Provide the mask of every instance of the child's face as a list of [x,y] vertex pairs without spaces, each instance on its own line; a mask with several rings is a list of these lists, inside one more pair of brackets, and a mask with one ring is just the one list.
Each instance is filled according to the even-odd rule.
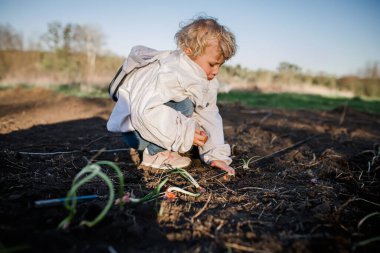
[[194,57],[189,56],[193,61],[197,63],[205,72],[208,80],[211,80],[218,74],[220,66],[224,63],[224,58],[222,55],[218,44],[217,41],[212,41],[206,48],[204,54]]

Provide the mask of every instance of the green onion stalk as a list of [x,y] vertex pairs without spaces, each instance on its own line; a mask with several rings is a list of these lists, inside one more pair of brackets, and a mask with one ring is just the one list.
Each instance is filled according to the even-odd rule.
[[[180,192],[186,195],[197,197],[204,193],[205,191],[189,173],[185,170],[181,168],[176,168],[168,171],[168,175],[173,174],[178,174],[191,183],[197,188],[198,192],[199,193],[194,193],[183,189],[178,187],[171,187],[167,188],[166,193],[176,192]],[[121,198],[116,200],[115,204],[118,204],[123,202],[126,203],[141,203],[149,201],[154,199],[160,196],[160,192],[161,188],[165,185],[169,178],[165,176],[165,178],[161,180],[157,187],[151,192],[142,198],[137,198],[131,197],[129,193],[128,193]]]
[[[106,165],[114,169],[116,173],[119,178],[120,187],[119,194],[121,198],[124,194],[124,178],[119,168],[116,164],[106,161],[100,161],[96,163],[88,165],[81,170],[75,177],[72,183],[72,185],[66,196],[65,207],[69,212],[68,216],[59,224],[58,228],[67,228],[70,224],[76,212],[76,203],[77,205],[76,193],[80,187],[87,183],[94,178],[98,176],[105,182],[108,188],[108,200],[106,205],[100,213],[94,220],[90,221],[83,220],[80,224],[85,225],[89,227],[93,227],[102,220],[111,208],[115,198],[114,188],[113,184],[111,180],[106,174],[101,171],[101,165]],[[123,204],[121,202],[121,207]]]
[[[87,165],[76,175],[68,192],[65,201],[65,207],[69,212],[68,216],[59,224],[58,228],[67,228],[70,224],[76,212],[77,197],[77,190],[95,177],[100,177],[106,184],[108,188],[108,201],[103,209],[94,220],[90,221],[84,220],[80,224],[90,227],[94,226],[102,220],[108,212],[114,203],[122,208],[125,203],[143,203],[158,198],[161,194],[162,187],[166,184],[169,179],[168,176],[162,179],[155,189],[143,197],[139,198],[131,197],[129,193],[124,194],[124,178],[119,168],[115,163],[107,161],[100,161],[93,164]],[[197,197],[201,195],[205,191],[187,171],[181,168],[177,168],[168,171],[168,175],[172,174],[178,174],[197,188],[198,192],[194,193],[181,188],[172,186],[167,188],[166,193],[179,192],[186,195]],[[103,164],[112,168],[118,176],[120,188],[119,191],[119,198],[115,200],[115,193],[113,184],[110,178],[100,169]]]

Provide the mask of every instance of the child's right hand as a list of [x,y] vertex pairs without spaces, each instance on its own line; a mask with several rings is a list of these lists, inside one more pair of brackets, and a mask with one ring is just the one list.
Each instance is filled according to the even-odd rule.
[[231,176],[235,176],[235,169],[227,165],[224,161],[218,160],[213,160],[210,165],[213,167],[216,167],[227,172],[228,174],[226,175]]
[[202,130],[196,129],[194,135],[193,145],[196,146],[202,146],[207,142],[208,138],[207,134]]

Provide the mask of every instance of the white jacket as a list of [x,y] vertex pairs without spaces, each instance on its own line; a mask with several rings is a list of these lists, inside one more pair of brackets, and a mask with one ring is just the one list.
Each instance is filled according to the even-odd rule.
[[[216,79],[208,81],[205,73],[202,68],[181,51],[158,51],[138,45],[132,49],[130,54],[122,67],[122,71],[127,74],[126,79],[118,91],[118,99],[107,123],[107,129],[112,132],[125,132],[137,130],[144,139],[166,149],[183,153],[189,151],[193,144],[195,128],[200,127],[205,130],[209,138],[205,145],[199,148],[201,159],[208,164],[213,160],[223,160],[229,165],[232,161],[230,157],[230,146],[224,143],[223,124],[216,104],[218,84]],[[188,97],[195,106],[193,117],[189,118],[169,107],[163,104],[169,101],[179,102]]]

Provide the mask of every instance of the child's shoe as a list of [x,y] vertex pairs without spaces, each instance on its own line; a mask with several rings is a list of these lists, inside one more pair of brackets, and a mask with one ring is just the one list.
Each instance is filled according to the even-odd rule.
[[180,156],[177,152],[166,151],[160,152],[155,155],[150,155],[147,150],[146,148],[143,153],[143,159],[141,163],[141,165],[148,166],[157,169],[162,169],[183,168],[189,166],[191,163],[191,159],[187,157],[184,157]]

